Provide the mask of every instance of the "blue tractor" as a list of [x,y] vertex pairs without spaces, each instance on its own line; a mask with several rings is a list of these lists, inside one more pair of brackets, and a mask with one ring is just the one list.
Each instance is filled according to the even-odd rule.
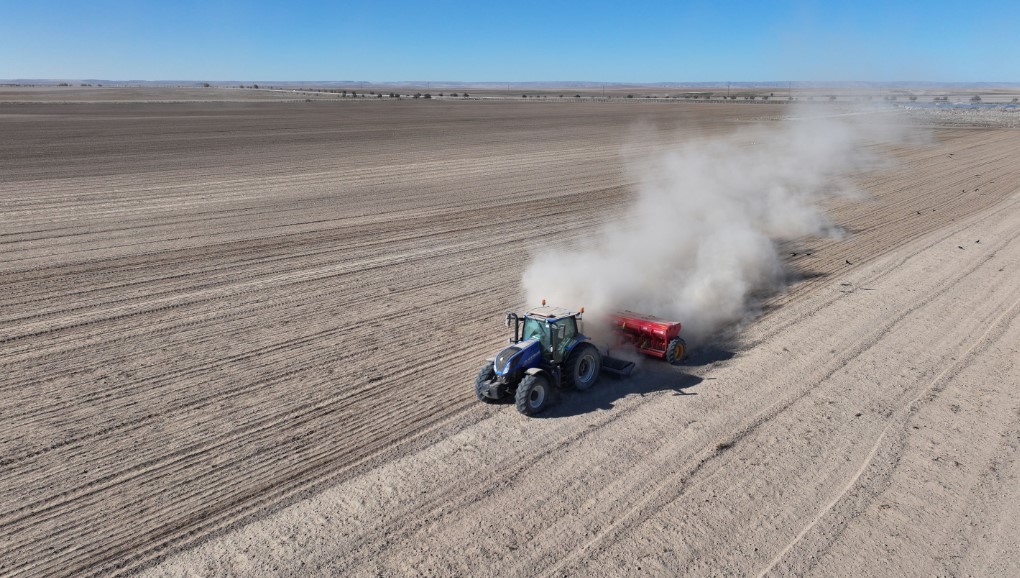
[[513,398],[520,413],[530,416],[543,411],[552,402],[552,387],[573,387],[579,390],[587,390],[595,384],[602,368],[602,357],[598,349],[581,331],[583,308],[577,312],[558,307],[546,306],[543,299],[542,306],[530,310],[522,318],[511,312],[506,317],[507,327],[513,327],[514,334],[510,341],[511,345],[498,353],[494,359],[487,362],[479,372],[476,380],[475,391],[479,402],[494,403]]

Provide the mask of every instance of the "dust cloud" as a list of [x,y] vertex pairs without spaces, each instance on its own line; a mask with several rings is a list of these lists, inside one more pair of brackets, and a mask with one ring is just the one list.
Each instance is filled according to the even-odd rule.
[[585,306],[591,318],[612,310],[628,309],[682,321],[685,339],[696,344],[753,316],[753,297],[783,290],[787,277],[777,248],[781,241],[810,236],[839,237],[845,233],[828,219],[822,203],[835,196],[862,196],[848,178],[852,173],[882,164],[881,146],[904,140],[909,132],[892,122],[890,111],[854,111],[835,114],[828,110],[795,110],[784,121],[759,124],[724,137],[701,139],[668,148],[655,158],[628,160],[628,168],[637,183],[636,198],[618,219],[592,232],[589,238],[573,245],[548,247],[536,253],[523,275],[522,286],[529,304],[543,299],[569,308]]

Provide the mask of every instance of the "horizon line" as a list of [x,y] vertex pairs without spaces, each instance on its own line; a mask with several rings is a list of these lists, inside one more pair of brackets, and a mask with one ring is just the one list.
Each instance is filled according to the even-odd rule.
[[86,77],[60,77],[56,78],[12,78],[0,79],[0,84],[32,83],[89,82],[166,84],[173,83],[211,83],[224,84],[247,83],[304,84],[418,84],[495,85],[517,86],[530,85],[563,86],[669,86],[680,87],[692,85],[713,86],[739,85],[798,86],[803,87],[818,86],[851,85],[881,86],[886,85],[931,85],[935,86],[972,85],[1020,86],[1020,81],[957,81],[911,80],[779,80],[758,81],[744,80],[729,81],[723,80],[653,81],[647,82],[580,80],[540,80],[518,81],[484,80],[429,80],[425,79],[389,80],[338,80],[208,79],[106,79]]

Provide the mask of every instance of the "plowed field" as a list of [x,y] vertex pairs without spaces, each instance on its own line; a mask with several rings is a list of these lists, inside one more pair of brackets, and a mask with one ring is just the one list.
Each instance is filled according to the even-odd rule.
[[783,122],[777,105],[361,101],[0,104],[0,558],[0,574],[15,576],[107,575],[145,570],[156,575],[422,574],[426,575],[815,574],[874,575],[1005,574],[1018,566],[1020,403],[1020,320],[1020,129],[956,126],[931,129],[931,142],[894,149],[895,165],[855,178],[871,198],[831,206],[832,219],[852,233],[843,240],[805,239],[787,265],[802,280],[766,303],[765,314],[730,343],[697,351],[686,368],[649,364],[631,381],[604,380],[587,394],[567,393],[541,420],[475,402],[470,385],[480,363],[506,340],[501,315],[522,306],[519,280],[530,250],[583,236],[614,217],[634,194],[625,167],[626,156],[652,154],[670,142],[712,138],[750,124]]

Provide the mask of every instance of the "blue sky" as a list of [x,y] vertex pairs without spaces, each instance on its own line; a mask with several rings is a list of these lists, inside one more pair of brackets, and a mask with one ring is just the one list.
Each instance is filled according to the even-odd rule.
[[372,2],[183,0],[179,2],[0,0],[0,78],[27,78],[139,80],[416,80],[527,81],[576,80],[617,82],[898,80],[1020,82],[1020,0],[884,2],[877,1],[785,2],[780,0],[672,2],[533,1],[459,2],[436,0]]

